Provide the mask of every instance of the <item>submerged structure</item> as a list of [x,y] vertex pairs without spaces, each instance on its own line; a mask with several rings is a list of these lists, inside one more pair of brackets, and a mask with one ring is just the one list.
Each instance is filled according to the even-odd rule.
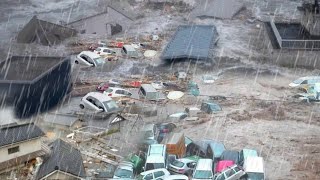
[[183,25],[179,26],[172,38],[163,51],[161,58],[165,60],[178,60],[185,59],[206,60],[211,59],[213,55],[213,50],[215,42],[218,40],[218,34],[215,26],[211,25]]
[[12,56],[0,63],[0,99],[3,104],[10,106],[10,105],[15,107],[15,114],[20,118],[32,116],[34,114],[45,111],[56,105],[71,89],[71,64],[70,59],[63,57],[49,57],[27,56]]

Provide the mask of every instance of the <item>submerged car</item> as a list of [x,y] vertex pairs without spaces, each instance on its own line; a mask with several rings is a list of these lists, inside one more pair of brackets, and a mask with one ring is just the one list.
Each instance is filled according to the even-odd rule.
[[305,76],[307,77],[302,77],[295,80],[291,83],[288,85],[291,87],[297,87],[301,88],[305,90],[307,90],[308,86],[311,86],[317,83],[320,83],[320,76]]
[[258,152],[256,150],[250,149],[242,149],[239,154],[239,165],[243,166],[244,163],[248,157],[258,157]]
[[79,105],[81,109],[87,108],[88,109],[94,110],[96,112],[113,112],[119,110],[119,107],[115,101],[111,98],[101,93],[97,92],[90,92],[81,99],[80,105]]
[[157,140],[159,141],[157,142],[161,142],[167,134],[173,131],[177,126],[173,123],[159,123],[161,124],[157,124],[155,125],[159,132]]
[[115,171],[114,174],[113,178],[116,179],[133,179],[134,175],[133,170],[133,166],[128,165],[124,164],[120,164]]
[[243,166],[244,170],[247,174],[247,176],[246,174],[248,180],[263,180],[265,179],[265,175],[264,162],[262,157],[247,157],[245,162]]
[[81,53],[77,55],[75,60],[75,64],[79,64],[84,65],[90,67],[95,67],[103,65],[105,63],[105,59],[97,54],[90,51],[82,51]]
[[110,87],[117,87],[117,85],[116,84],[112,84],[112,83],[107,82],[105,83],[101,83],[97,86],[96,90],[100,92],[104,92],[106,90]]
[[170,174],[168,170],[164,168],[159,168],[161,169],[155,169],[147,171],[140,173],[140,174],[137,179],[140,180],[144,180],[163,179],[166,177],[170,176]]
[[234,166],[231,166],[225,169],[221,172],[220,173],[216,173],[214,177],[213,176],[213,180],[234,180],[245,179],[245,177],[246,173],[237,165],[232,165]]
[[168,168],[169,171],[175,174],[180,174],[191,175],[194,168],[195,168],[197,160],[185,158],[180,158],[182,159],[177,159],[170,164]]
[[103,93],[108,96],[111,97],[129,97],[133,94],[127,90],[126,90],[122,88],[112,87],[110,87],[103,92]]

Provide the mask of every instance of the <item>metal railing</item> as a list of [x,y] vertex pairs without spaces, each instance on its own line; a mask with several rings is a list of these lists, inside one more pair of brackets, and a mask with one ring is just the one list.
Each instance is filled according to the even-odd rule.
[[273,19],[270,19],[270,24],[275,36],[278,43],[280,47],[281,49],[282,47],[282,39],[279,32],[276,27],[275,23],[274,23]]
[[286,39],[282,39],[282,48],[287,49],[293,49],[310,50],[319,50],[320,48],[320,40],[296,40]]

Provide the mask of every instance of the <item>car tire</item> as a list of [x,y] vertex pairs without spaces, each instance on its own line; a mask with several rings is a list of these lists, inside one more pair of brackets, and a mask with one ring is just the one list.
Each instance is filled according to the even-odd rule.
[[75,64],[79,64],[79,63],[76,59]]
[[80,109],[84,109],[84,105],[82,104],[79,105]]

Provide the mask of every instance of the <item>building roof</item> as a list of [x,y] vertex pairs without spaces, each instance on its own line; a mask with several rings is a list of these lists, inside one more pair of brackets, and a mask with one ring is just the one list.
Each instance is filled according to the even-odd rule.
[[165,60],[169,60],[180,59],[184,58],[187,59],[210,59],[212,56],[214,43],[218,38],[218,34],[215,26],[211,25],[182,25],[184,26],[179,26],[177,30],[173,36],[171,40],[167,45],[165,49],[163,50],[161,58]]
[[44,132],[37,126],[33,124],[35,123],[25,123],[27,124],[23,124],[17,125],[15,124],[11,126],[4,126],[0,128],[0,147],[29,140],[32,139],[41,137],[45,135]]
[[195,8],[191,13],[191,17],[209,17],[223,19],[232,19],[244,6],[243,2],[239,2],[238,0],[216,0],[212,1],[204,0],[198,0]]
[[52,45],[57,44],[64,40],[65,39],[76,35],[77,34],[76,30],[60,25],[38,19],[35,15],[24,27],[18,34],[17,38],[17,42],[22,43],[29,43],[38,42],[43,45]]
[[55,171],[60,171],[79,177],[84,177],[86,176],[82,158],[80,151],[69,144],[60,139],[57,139],[57,140],[50,144],[51,152],[51,153],[47,159],[44,159],[44,161],[40,167],[37,173],[36,178],[37,180],[42,179]]

